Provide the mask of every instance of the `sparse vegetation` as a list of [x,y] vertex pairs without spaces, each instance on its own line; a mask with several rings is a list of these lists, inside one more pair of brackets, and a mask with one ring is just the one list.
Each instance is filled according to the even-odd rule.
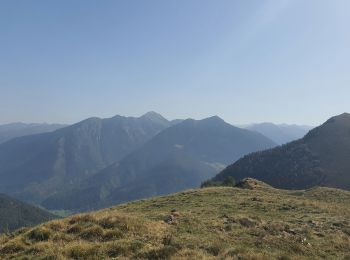
[[258,181],[249,179],[244,183],[239,183],[237,187],[214,187],[184,192],[168,196],[134,202],[92,213],[73,216],[65,219],[52,221],[30,229],[24,229],[0,237],[0,253],[3,258],[48,259],[93,259],[124,258],[157,259],[209,259],[213,258],[234,259],[348,259],[350,255],[350,192],[326,188],[317,188],[304,191],[292,191],[278,190]]
[[201,188],[210,187],[217,187],[221,186],[228,187],[234,187],[236,185],[236,181],[235,180],[232,176],[229,176],[222,181],[217,181],[209,180],[205,181],[201,184]]

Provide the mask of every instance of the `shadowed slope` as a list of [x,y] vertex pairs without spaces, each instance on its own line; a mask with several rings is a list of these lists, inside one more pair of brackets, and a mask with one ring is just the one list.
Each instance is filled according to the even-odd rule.
[[175,192],[190,188],[198,187],[202,181],[213,176],[229,163],[250,152],[264,149],[274,146],[273,142],[260,134],[235,127],[216,117],[212,117],[202,120],[186,120],[166,129],[157,135],[139,149],[135,151],[118,163],[108,167],[86,181],[80,188],[69,193],[59,194],[44,201],[44,206],[51,209],[87,210],[132,200]]
[[110,164],[118,161],[127,154],[139,147],[170,124],[167,120],[152,112],[139,118],[116,116],[108,119],[90,118],[71,126],[60,129],[54,132],[29,136],[18,138],[0,145],[0,191],[14,195],[24,200],[39,203],[50,194],[67,191],[79,185],[81,181],[89,177]]
[[236,179],[241,179],[247,177],[252,177],[266,182],[275,187],[296,189],[317,186],[324,186],[335,187],[345,189],[350,189],[350,115],[345,113],[330,119],[325,123],[309,132],[304,138],[273,149],[248,155],[228,167],[213,179],[215,181],[221,181],[225,179],[229,176],[233,176]]
[[57,217],[50,213],[41,209],[19,201],[15,199],[9,197],[3,194],[0,194],[0,233],[3,232],[12,231],[19,228],[27,226],[32,226],[53,219]]

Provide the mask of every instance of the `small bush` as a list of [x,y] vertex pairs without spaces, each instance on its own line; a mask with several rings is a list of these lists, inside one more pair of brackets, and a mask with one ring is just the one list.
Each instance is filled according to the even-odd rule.
[[206,181],[202,182],[201,186],[199,187],[203,188],[210,187],[215,187],[222,186],[222,182],[207,180],[209,181]]
[[206,251],[210,254],[214,256],[217,256],[225,249],[223,243],[215,242],[214,243],[210,245],[210,246],[206,248]]
[[52,235],[52,231],[45,227],[38,227],[29,232],[28,237],[31,240],[39,242],[40,241],[45,241],[49,240],[50,236]]
[[120,221],[115,217],[107,217],[109,218],[104,218],[98,221],[98,224],[101,226],[106,229],[110,229],[118,227],[120,225]]
[[202,182],[201,187],[201,188],[210,187],[224,186],[227,187],[234,187],[236,185],[236,181],[235,180],[232,176],[228,176],[222,181],[214,181],[210,180]]
[[236,183],[235,179],[231,176],[229,176],[227,177],[226,178],[222,183],[224,187],[225,186],[234,187]]
[[101,240],[103,236],[103,229],[101,227],[97,226],[94,226],[92,227],[84,229],[80,234],[80,237],[86,240]]
[[67,230],[67,233],[72,234],[76,234],[82,232],[83,228],[81,224],[76,224],[72,226]]

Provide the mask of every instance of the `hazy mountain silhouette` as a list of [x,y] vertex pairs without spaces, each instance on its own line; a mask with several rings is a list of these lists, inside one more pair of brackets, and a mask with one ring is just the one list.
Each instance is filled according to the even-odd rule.
[[322,186],[335,187],[350,190],[350,114],[345,113],[330,119],[322,125],[310,131],[304,138],[276,148],[261,152],[254,153],[246,156],[225,169],[212,180],[217,181],[221,181],[225,179],[229,176],[239,179],[246,177],[252,177],[266,182],[276,187],[298,189],[316,186]]
[[271,123],[260,123],[258,124],[254,124],[246,126],[244,127],[247,129],[255,131],[260,133],[264,135],[274,141],[275,143],[280,144],[284,144],[301,138],[305,136],[313,127],[309,126],[301,125],[275,124]]
[[139,147],[158,133],[170,125],[168,121],[154,112],[150,112],[138,118],[117,116],[108,119],[90,118],[76,124],[49,133],[20,137],[7,142],[0,145],[0,191],[10,194],[27,201],[39,203],[50,194],[67,190],[78,185],[84,179],[93,175],[110,164],[118,161],[127,154]]
[[69,193],[60,193],[46,200],[43,205],[48,208],[63,209],[84,210],[152,196],[165,194],[199,186],[202,181],[213,176],[231,162],[236,160],[245,154],[275,146],[273,142],[261,134],[238,128],[228,124],[218,117],[213,117],[202,120],[196,120],[188,119],[166,129],[157,135],[137,150],[133,152],[121,161],[108,167],[87,180],[81,188]]
[[19,122],[17,123],[13,123],[2,125],[0,125],[0,144],[17,137],[25,136],[35,134],[50,132],[57,130],[57,129],[65,127],[67,125],[57,124],[28,124]]
[[2,232],[11,231],[17,229],[21,227],[37,225],[38,224],[53,219],[57,217],[50,213],[41,209],[22,202],[0,193],[0,233]]

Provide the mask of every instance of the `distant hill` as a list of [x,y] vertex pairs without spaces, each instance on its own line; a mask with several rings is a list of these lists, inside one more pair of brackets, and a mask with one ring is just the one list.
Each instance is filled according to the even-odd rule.
[[33,226],[53,219],[57,217],[50,213],[41,209],[19,201],[15,199],[9,197],[3,194],[0,194],[0,233],[14,230],[23,227]]
[[37,124],[31,123],[33,124],[17,123],[12,123],[10,124],[0,125],[0,144],[17,137],[25,136],[35,134],[50,132],[54,131],[61,128],[65,127],[67,125],[57,124]]
[[108,119],[90,118],[78,123],[52,132],[16,138],[0,145],[0,191],[29,202],[39,203],[49,195],[69,190],[73,187],[79,186],[81,181],[93,175],[110,164],[117,162],[126,155],[136,149],[164,129],[170,126],[170,122],[155,112],[150,112],[138,118],[117,116]]
[[247,129],[258,132],[264,135],[272,140],[276,143],[281,145],[301,138],[305,136],[313,127],[309,126],[297,125],[279,124],[267,123],[261,123],[259,124],[254,124],[246,126],[244,127]]
[[7,235],[0,236],[0,256],[5,259],[211,259],[296,259],[300,260],[317,259],[348,259],[350,255],[349,247],[350,231],[349,221],[350,217],[350,192],[328,188],[314,188],[307,190],[289,191],[275,189],[259,181],[247,179],[237,187],[219,187],[188,191],[161,197],[138,201],[86,214],[76,215],[65,219],[52,221],[30,229]]
[[52,196],[43,202],[44,206],[50,209],[86,210],[142,198],[165,194],[199,186],[202,181],[213,176],[227,165],[244,155],[251,152],[261,150],[275,146],[273,142],[261,134],[238,128],[227,123],[218,117],[213,117],[202,120],[195,120],[189,119],[178,123],[164,130],[138,149],[119,162],[106,168],[87,180],[80,188],[68,193],[62,193]]
[[296,189],[312,187],[317,185],[322,186],[335,187],[350,190],[350,114],[345,113],[330,119],[322,125],[310,131],[304,138],[273,149],[248,155],[231,165],[224,170],[213,179],[215,181],[221,181],[232,175],[235,179],[241,179],[247,177],[252,177],[266,182],[275,187]]

